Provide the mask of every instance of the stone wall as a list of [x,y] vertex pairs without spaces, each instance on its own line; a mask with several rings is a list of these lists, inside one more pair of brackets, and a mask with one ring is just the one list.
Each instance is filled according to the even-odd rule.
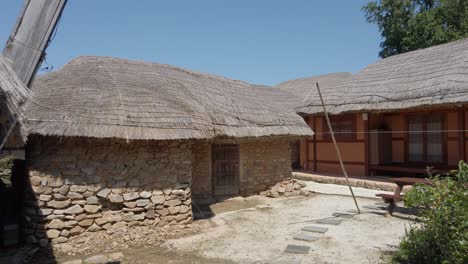
[[207,142],[197,142],[192,145],[192,162],[193,166],[192,169],[192,191],[194,199],[204,199],[212,197],[212,170],[211,143]]
[[240,144],[240,193],[243,195],[251,195],[268,189],[268,188],[285,179],[291,177],[292,172],[291,165],[291,141],[286,138],[278,138],[276,139],[266,139],[242,142]]
[[66,242],[70,236],[121,226],[150,225],[160,226],[175,224],[186,224],[192,222],[191,197],[190,185],[191,181],[191,143],[182,141],[161,141],[129,142],[113,140],[102,140],[44,137],[31,137],[28,143],[27,155],[30,181],[32,188],[30,195],[26,200],[25,212],[26,218],[25,230],[28,242],[39,243],[44,247],[48,242],[47,237],[56,243]]
[[[240,157],[239,164],[240,165],[239,176],[240,180],[239,185],[239,194],[244,195],[249,195],[258,193],[267,189],[277,183],[291,177],[291,140],[286,138],[271,138],[269,139],[228,140],[217,140],[213,143],[220,144],[238,144]],[[212,197],[212,160],[211,153],[212,143],[205,142],[203,143],[197,142],[192,145],[193,181],[192,190],[194,197],[202,199]]]

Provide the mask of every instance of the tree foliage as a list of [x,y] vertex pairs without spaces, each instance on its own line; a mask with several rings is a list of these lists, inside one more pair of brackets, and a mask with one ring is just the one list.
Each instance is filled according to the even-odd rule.
[[404,195],[405,206],[422,207],[420,217],[421,223],[412,225],[400,244],[399,249],[393,256],[393,262],[401,264],[464,264],[468,262],[468,166],[465,162],[460,162],[459,170],[453,172],[451,177],[445,177],[435,176],[432,180],[432,185],[417,185]]
[[401,53],[445,43],[466,37],[468,37],[468,0],[378,0],[370,2],[362,8],[365,13],[367,22],[376,24],[382,36],[381,49],[379,56],[383,58]]

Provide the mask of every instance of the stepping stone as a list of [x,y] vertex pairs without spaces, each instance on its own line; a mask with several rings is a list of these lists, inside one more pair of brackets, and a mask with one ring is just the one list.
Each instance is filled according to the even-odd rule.
[[322,234],[327,232],[328,230],[328,228],[321,227],[315,226],[307,226],[301,229],[301,230],[309,232],[322,233]]
[[353,215],[355,214],[345,213],[340,212],[336,212],[331,215],[335,217],[336,217],[349,219],[355,216]]
[[331,225],[337,225],[342,224],[340,223],[344,220],[340,219],[332,218],[334,219],[325,219],[317,220],[316,223]]
[[311,242],[319,240],[319,237],[312,236],[304,234],[297,234],[293,236],[293,239],[297,240],[301,240],[304,241]]
[[289,244],[291,245],[288,245],[285,251],[287,253],[304,254],[308,254],[310,250],[310,248],[309,246],[305,246],[295,245]]

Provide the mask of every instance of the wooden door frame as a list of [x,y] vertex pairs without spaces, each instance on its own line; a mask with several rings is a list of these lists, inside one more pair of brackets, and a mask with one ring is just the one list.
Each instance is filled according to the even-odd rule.
[[240,146],[239,144],[231,143],[215,143],[211,144],[211,151],[212,155],[211,156],[211,178],[212,192],[213,196],[224,196],[222,195],[216,195],[215,188],[216,190],[216,185],[215,176],[216,178],[215,171],[215,165],[214,167],[215,161],[215,150],[216,146],[236,146],[238,151],[237,152],[237,156],[238,166],[237,173],[235,181],[237,185],[237,194],[229,194],[232,195],[236,195],[240,194]]
[[[408,166],[414,165],[415,166],[426,166],[430,165],[441,166],[448,166],[447,145],[447,132],[442,132],[442,162],[438,163],[433,162],[429,164],[427,160],[427,117],[433,114],[440,114],[442,121],[442,130],[446,130],[447,122],[447,111],[440,112],[442,111],[429,111],[425,112],[412,112],[404,114],[406,130],[408,130],[405,134],[406,139],[405,150],[405,161]],[[409,118],[415,116],[422,117],[423,133],[423,157],[424,161],[420,162],[412,162],[409,160]]]

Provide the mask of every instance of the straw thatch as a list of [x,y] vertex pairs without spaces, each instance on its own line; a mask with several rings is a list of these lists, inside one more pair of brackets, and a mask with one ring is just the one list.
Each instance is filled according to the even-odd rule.
[[291,136],[311,135],[311,131],[300,117],[292,111],[286,111],[280,104],[267,100],[259,91],[248,84],[213,75],[195,72],[166,65],[106,57],[80,57],[73,60],[58,71],[37,78],[33,85],[33,99],[26,106],[26,119],[29,132],[42,135],[69,136],[80,136],[101,138],[148,139],[204,139],[222,136],[233,137]]
[[2,113],[7,113],[21,117],[22,115],[21,104],[25,102],[30,96],[29,89],[21,82],[15,73],[12,69],[11,61],[4,57],[0,55],[0,93],[2,97],[0,101],[0,105]]
[[[22,124],[23,112],[21,108],[22,104],[31,97],[29,90],[21,81],[13,70],[11,61],[0,55],[0,114],[1,112],[0,121],[0,136],[1,148],[6,141],[11,131],[15,131],[20,138],[25,139],[26,134]],[[16,124],[20,126],[16,126],[17,130],[13,130]]]
[[317,112],[321,112],[321,105],[316,104],[320,102],[318,93],[316,87],[316,82],[318,82],[322,88],[321,91],[325,101],[328,102],[335,99],[340,96],[340,93],[335,90],[343,83],[351,78],[352,74],[344,72],[339,72],[337,73],[333,73],[309,77],[288,81],[281,83],[275,87],[282,91],[287,92],[292,95],[288,105],[294,109],[300,114],[309,114]]
[[[370,65],[355,75],[340,83],[330,84],[319,81],[322,91],[326,95],[324,99],[329,111],[335,114],[343,112],[360,111],[392,111],[401,109],[439,105],[446,105],[464,103],[468,101],[468,38],[462,40],[402,54],[387,58]],[[310,114],[322,112],[320,101],[316,95],[303,93],[302,97],[305,101],[303,105],[297,106],[296,111],[303,114]],[[315,89],[315,81],[300,83],[293,89]],[[284,84],[279,86],[283,89]]]

